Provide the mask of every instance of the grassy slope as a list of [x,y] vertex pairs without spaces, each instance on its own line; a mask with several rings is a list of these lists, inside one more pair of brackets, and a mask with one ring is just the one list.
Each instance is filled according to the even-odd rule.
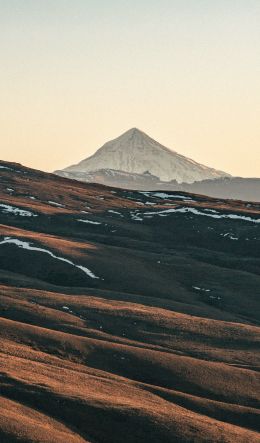
[[[141,442],[259,442],[258,375],[259,360],[257,352],[259,348],[258,307],[260,254],[258,248],[259,226],[253,224],[211,219],[207,217],[159,217],[137,222],[132,219],[130,211],[162,210],[170,202],[154,199],[153,206],[145,204],[149,198],[140,194],[92,185],[86,185],[30,170],[17,165],[4,164],[11,169],[0,173],[0,202],[37,213],[38,217],[20,217],[0,212],[0,241],[7,237],[18,239],[48,250],[54,254],[91,269],[101,279],[91,279],[75,268],[48,255],[22,249],[10,244],[0,245],[0,334],[1,338],[0,371],[0,440],[4,442],[57,442],[61,441],[102,443]],[[256,217],[260,214],[258,205],[193,196],[193,202],[185,202],[186,206]],[[240,240],[233,241],[220,235],[231,230]],[[193,287],[211,288],[212,297]],[[96,221],[99,225],[76,222],[80,218]],[[185,203],[173,200],[170,207]],[[50,201],[64,205],[56,208]],[[109,210],[120,212],[117,216]]]

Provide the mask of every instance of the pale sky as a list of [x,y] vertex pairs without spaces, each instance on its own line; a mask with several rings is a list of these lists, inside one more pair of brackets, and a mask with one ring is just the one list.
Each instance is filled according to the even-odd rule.
[[76,163],[90,155],[105,142],[136,126],[168,147],[197,161],[235,175],[260,177],[260,0],[27,0],[0,0],[0,159],[19,162],[31,167],[51,171]]

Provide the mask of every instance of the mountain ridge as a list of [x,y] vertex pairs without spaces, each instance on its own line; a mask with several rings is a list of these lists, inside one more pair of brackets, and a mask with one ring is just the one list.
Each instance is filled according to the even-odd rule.
[[101,169],[93,172],[64,171],[60,171],[58,175],[62,177],[68,178],[88,183],[98,183],[109,186],[127,189],[149,191],[155,190],[182,191],[207,195],[211,197],[229,199],[235,199],[255,202],[260,201],[260,178],[222,177],[212,180],[208,179],[192,183],[179,183],[175,180],[168,182],[161,182],[158,177],[146,172],[142,174],[132,173],[110,169]]

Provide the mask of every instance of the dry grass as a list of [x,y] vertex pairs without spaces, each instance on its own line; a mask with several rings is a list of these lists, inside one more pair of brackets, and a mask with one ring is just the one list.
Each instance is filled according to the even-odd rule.
[[[16,238],[48,250],[79,265],[88,267],[101,278],[95,280],[81,276],[78,270],[47,255],[23,250],[12,245],[3,245],[0,250],[0,390],[0,441],[4,443],[22,442],[39,443],[123,443],[222,442],[259,443],[259,347],[260,331],[257,321],[260,259],[256,242],[230,245],[225,240],[213,237],[203,220],[168,220],[160,218],[154,223],[133,223],[127,215],[131,209],[143,208],[139,201],[130,200],[124,192],[99,185],[87,185],[31,170],[15,164],[7,164],[12,171],[2,169],[0,180],[0,198],[2,202],[35,212],[39,217],[14,217],[0,213],[0,236]],[[260,213],[257,203],[248,207],[246,203],[193,196],[196,201],[184,205],[255,215]],[[95,226],[75,223],[82,210],[90,211],[88,216],[102,224]],[[257,237],[259,227],[237,226],[238,235]],[[193,289],[200,284],[204,288],[211,288],[210,294],[221,295],[221,302],[215,302],[206,295]],[[211,230],[222,233],[227,228],[212,221]],[[124,217],[112,218],[107,209],[119,209]],[[47,201],[53,201],[65,206],[55,207]],[[154,207],[160,208],[164,202],[158,201]],[[12,196],[7,188],[15,190]]]

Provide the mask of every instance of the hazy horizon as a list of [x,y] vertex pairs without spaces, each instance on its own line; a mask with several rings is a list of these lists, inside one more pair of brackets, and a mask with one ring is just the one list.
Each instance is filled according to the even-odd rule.
[[50,172],[74,164],[91,155],[106,142],[117,137],[132,127],[137,127],[167,147],[202,164],[227,172],[235,176],[260,177],[259,121],[260,117],[260,2],[255,0],[236,0],[214,2],[210,0],[173,0],[130,2],[114,0],[108,1],[68,0],[0,0],[0,34],[1,62],[0,81],[1,105],[0,158]]

